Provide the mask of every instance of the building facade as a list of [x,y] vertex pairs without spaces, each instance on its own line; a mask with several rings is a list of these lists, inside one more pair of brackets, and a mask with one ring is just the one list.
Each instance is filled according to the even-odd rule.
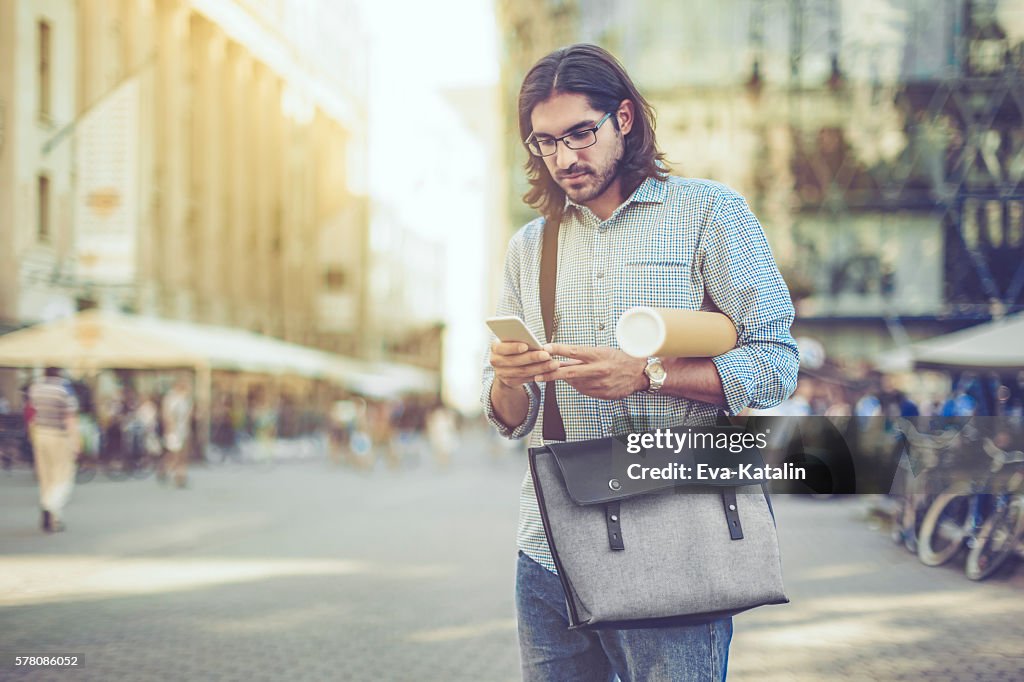
[[[616,0],[537,0],[526,3],[503,3],[506,109],[514,117],[515,95],[523,75],[536,58],[563,44],[594,41],[618,55],[658,113],[658,140],[677,174],[710,178],[731,185],[747,197],[763,224],[798,307],[797,333],[817,337],[837,356],[870,359],[892,347],[1024,308],[1024,195],[1020,191],[1024,153],[1024,4],[1016,0],[870,0],[717,0],[620,2]],[[510,168],[526,159],[521,143],[508,146]],[[530,216],[512,195],[509,209],[519,225]],[[543,39],[522,46],[523,34]]]
[[0,323],[11,328],[50,319],[92,306],[241,328],[357,356],[365,346],[369,209],[366,184],[366,42],[353,3],[322,0],[294,4],[275,0],[6,0],[0,3]]

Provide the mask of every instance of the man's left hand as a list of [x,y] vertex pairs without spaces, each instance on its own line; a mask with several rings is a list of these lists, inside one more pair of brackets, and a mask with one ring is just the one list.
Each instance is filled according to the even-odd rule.
[[632,357],[620,350],[609,347],[597,347],[557,344],[547,344],[543,347],[553,356],[561,356],[578,362],[537,376],[535,381],[546,381],[563,380],[582,394],[599,399],[610,400],[620,399],[639,391],[648,389],[648,380],[644,372],[647,363],[645,359]]

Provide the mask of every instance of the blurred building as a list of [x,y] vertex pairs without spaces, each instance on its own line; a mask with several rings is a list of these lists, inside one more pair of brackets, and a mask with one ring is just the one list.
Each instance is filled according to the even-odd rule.
[[411,228],[394,208],[385,204],[373,206],[370,243],[371,257],[368,324],[375,330],[373,354],[436,370],[441,366],[441,333],[444,327],[438,322],[445,318],[445,251],[440,242]]
[[367,346],[368,227],[366,121],[367,74],[366,41],[353,3],[346,0],[0,0],[0,323],[12,328],[95,306],[249,329],[295,342],[358,356]]
[[[518,93],[524,77],[535,62],[556,48],[582,41],[582,20],[590,11],[576,0],[496,0],[501,46],[502,131],[509,175],[508,190],[510,229],[514,232],[537,215],[521,201],[528,187],[523,167],[528,157],[520,137],[517,108]],[[497,245],[503,258],[506,241]],[[498,279],[491,284],[499,288],[502,280]],[[498,292],[492,296],[496,302]]]
[[[733,186],[747,197],[762,222],[798,306],[797,333],[819,337],[834,356],[869,357],[889,347],[1024,308],[1024,77],[1024,3],[1019,0],[702,0],[680,3],[664,0],[537,0],[500,3],[506,43],[503,92],[509,118],[509,167],[519,167],[526,156],[514,127],[515,97],[523,76],[535,59],[564,44],[595,41],[618,55],[658,112],[658,139],[678,175],[712,178]],[[531,217],[514,195],[509,209],[517,226]]]
[[505,116],[501,106],[500,82],[496,81],[484,86],[449,88],[444,92],[444,99],[462,122],[463,134],[454,139],[461,149],[459,158],[464,170],[451,186],[458,203],[462,226],[448,245],[448,261],[447,322],[445,348],[445,396],[449,403],[467,412],[479,410],[481,348],[491,337],[482,320],[494,314],[503,277],[505,249],[509,234],[508,197],[509,179],[514,169],[509,169],[505,161],[505,146],[511,138],[503,132]]

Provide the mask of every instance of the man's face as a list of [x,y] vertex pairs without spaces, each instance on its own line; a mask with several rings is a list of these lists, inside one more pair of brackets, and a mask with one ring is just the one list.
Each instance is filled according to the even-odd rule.
[[[632,121],[627,119],[621,132],[610,119],[597,130],[597,142],[593,146],[576,150],[569,149],[563,142],[558,142],[556,154],[542,158],[550,174],[571,200],[584,205],[602,195],[616,178],[619,163],[624,153],[623,135],[628,132],[628,126]],[[535,106],[531,114],[531,121],[534,137],[557,138],[578,130],[596,126],[607,112],[592,109],[586,97],[579,94],[559,93]],[[612,112],[612,118],[618,116],[618,112]]]

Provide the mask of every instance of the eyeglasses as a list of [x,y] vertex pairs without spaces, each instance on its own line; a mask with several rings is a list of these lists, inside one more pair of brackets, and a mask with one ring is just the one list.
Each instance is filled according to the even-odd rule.
[[609,112],[604,115],[594,127],[577,130],[561,137],[554,138],[550,137],[537,138],[532,136],[526,140],[526,144],[532,155],[539,157],[546,157],[556,154],[559,142],[563,142],[569,150],[581,150],[594,145],[597,141],[596,131],[613,115]]

